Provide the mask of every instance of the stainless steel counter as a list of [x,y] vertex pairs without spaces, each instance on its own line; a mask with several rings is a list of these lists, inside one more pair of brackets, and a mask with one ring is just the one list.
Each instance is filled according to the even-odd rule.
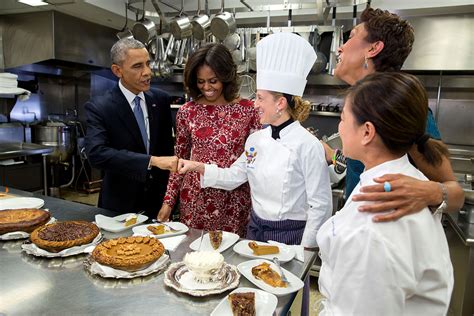
[[42,154],[42,155],[51,153],[54,149],[51,147],[41,145],[32,143],[0,143],[0,159],[5,159],[14,158],[18,157],[23,156],[37,155]]
[[[122,315],[141,314],[172,315],[208,315],[228,293],[199,298],[176,292],[164,285],[162,274],[128,280],[111,280],[91,275],[82,267],[86,255],[50,259],[34,257],[21,252],[22,241],[0,241],[0,314],[13,315],[34,315],[45,314],[52,315],[99,314]],[[49,208],[53,216],[60,220],[78,219],[92,221],[97,213],[111,216],[116,215],[109,211],[81,204],[12,189],[10,193],[23,196],[35,196],[45,200],[45,208]],[[305,263],[294,260],[282,266],[303,279],[308,275],[310,267],[316,257],[316,253],[305,251]],[[171,262],[181,261],[185,253],[191,251],[188,245],[200,235],[200,230],[190,229],[186,238],[171,255]],[[295,297],[296,293],[278,298],[277,315],[286,315]],[[235,265],[248,260],[233,252],[232,247],[223,253],[226,262]],[[256,287],[242,275],[239,287]],[[122,234],[104,233],[107,238],[130,235],[131,229]]]
[[449,246],[451,260],[453,265],[454,273],[454,288],[451,300],[450,310],[453,312],[448,314],[464,316],[470,316],[474,315],[474,285],[474,225],[464,221],[462,217],[459,216],[459,212],[451,213],[443,215],[446,220],[445,231]]
[[47,164],[46,159],[46,155],[53,152],[53,148],[46,146],[33,143],[15,142],[17,143],[0,143],[0,160],[7,159],[15,158],[24,156],[41,155],[43,156],[42,162],[43,172],[43,191],[46,196],[48,194],[47,177],[47,170],[46,168]]

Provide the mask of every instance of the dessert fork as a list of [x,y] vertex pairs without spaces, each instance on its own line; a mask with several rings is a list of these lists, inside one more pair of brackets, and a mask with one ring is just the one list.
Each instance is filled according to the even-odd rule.
[[[114,219],[118,222],[121,222],[122,223],[126,222],[128,216],[124,218],[119,220],[118,219]],[[146,211],[142,211],[135,214],[136,216],[137,214],[137,218],[140,214],[141,215]]]
[[289,284],[289,283],[280,265],[280,263],[277,257],[275,257],[274,256],[273,261],[276,265],[280,273],[282,282],[287,283],[285,284]]
[[168,224],[164,222],[160,221],[156,219],[152,219],[153,224],[154,223],[158,223],[163,225],[167,227],[170,231],[171,232],[179,232],[180,230],[175,229]]

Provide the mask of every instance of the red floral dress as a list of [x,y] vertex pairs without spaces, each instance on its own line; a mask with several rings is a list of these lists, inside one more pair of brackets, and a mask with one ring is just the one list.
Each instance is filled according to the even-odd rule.
[[[220,167],[229,167],[243,152],[246,139],[254,131],[261,128],[257,114],[251,101],[243,99],[237,103],[221,105],[204,105],[191,101],[182,106],[178,111],[176,119],[176,138],[175,153],[178,157],[206,163],[213,163]],[[173,207],[179,192],[180,202],[180,215],[181,221],[190,227],[207,230],[214,230],[218,229],[236,233],[244,238],[251,208],[251,200],[248,182],[231,191],[211,188],[201,188],[199,174],[195,172],[190,172],[184,175],[171,174],[169,180],[164,202]]]

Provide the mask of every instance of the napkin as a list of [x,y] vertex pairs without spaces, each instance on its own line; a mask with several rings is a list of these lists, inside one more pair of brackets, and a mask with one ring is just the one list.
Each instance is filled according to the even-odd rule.
[[295,252],[295,259],[299,261],[304,262],[304,247],[300,245],[285,245],[287,244],[277,242],[272,240],[268,240],[268,243],[280,247],[284,248],[282,247],[292,248]]
[[166,249],[170,251],[174,251],[177,247],[186,237],[186,235],[180,235],[178,236],[169,237],[165,238],[161,238],[160,241],[164,246],[165,248]]

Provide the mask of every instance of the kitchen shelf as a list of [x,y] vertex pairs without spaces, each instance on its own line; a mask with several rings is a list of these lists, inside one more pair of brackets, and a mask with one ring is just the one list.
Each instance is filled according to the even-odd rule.
[[340,117],[341,112],[337,112],[321,111],[312,111],[311,110],[310,115],[320,116],[333,117]]

